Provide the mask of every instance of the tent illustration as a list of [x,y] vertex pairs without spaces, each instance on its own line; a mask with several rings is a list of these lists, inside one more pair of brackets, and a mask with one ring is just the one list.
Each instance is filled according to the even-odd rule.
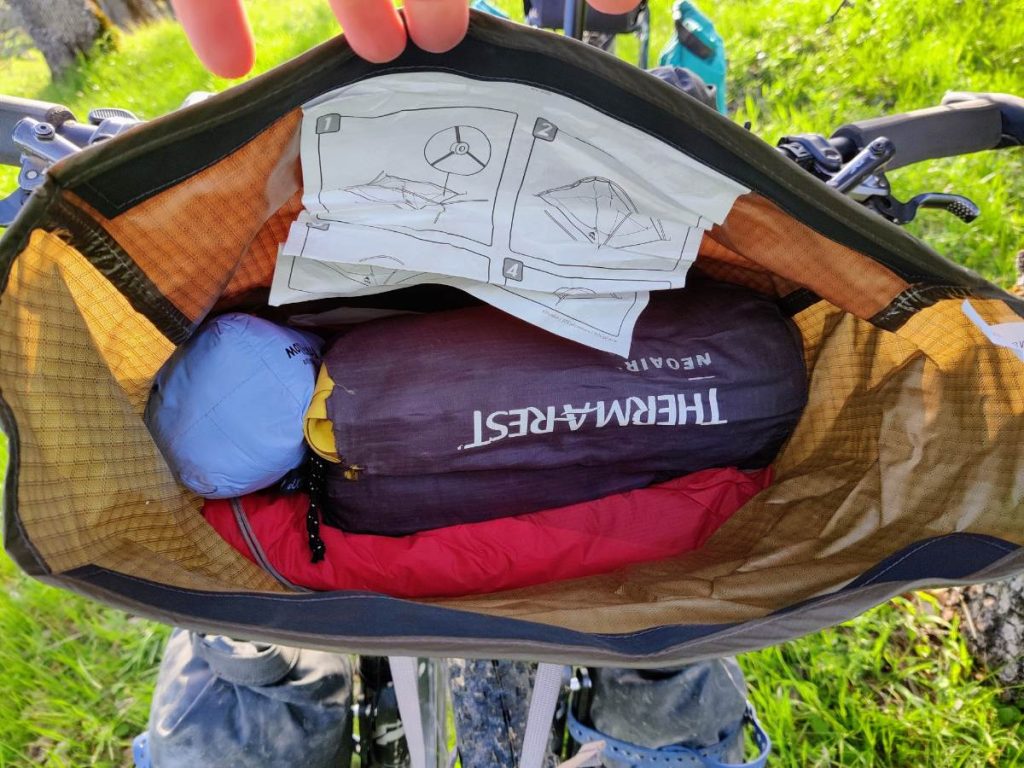
[[421,210],[434,207],[444,209],[446,204],[453,202],[463,194],[431,182],[409,180],[382,172],[369,182],[364,184],[346,187],[345,190],[368,202],[390,204],[405,210]]
[[576,242],[590,242],[600,248],[624,249],[667,240],[663,225],[659,219],[641,214],[630,196],[619,184],[603,177],[589,176],[566,185],[549,189],[537,194],[549,207],[547,215]]

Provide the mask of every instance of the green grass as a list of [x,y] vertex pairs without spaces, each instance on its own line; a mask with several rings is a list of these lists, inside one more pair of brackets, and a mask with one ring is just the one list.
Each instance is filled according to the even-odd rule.
[[772,737],[781,740],[771,765],[804,768],[832,766],[1013,766],[1024,762],[1024,730],[1020,709],[1000,702],[997,691],[973,665],[958,620],[932,593],[920,593],[885,604],[849,623],[799,640],[739,658],[750,683],[751,698]]
[[[751,0],[723,3],[716,16],[729,47],[731,94],[740,121],[751,120],[754,132],[773,140],[787,132],[828,131],[846,122],[936,105],[947,90],[971,90],[1024,94],[1024,17],[1012,3],[958,0],[863,2],[842,9],[833,23],[825,23],[839,3],[802,0],[771,4]],[[982,207],[982,217],[966,226],[945,213],[925,212],[909,229],[948,256],[1004,285],[1012,280],[1014,253],[1024,245],[1024,209],[1019,200],[1024,175],[1024,152],[987,153],[923,164],[895,172],[890,177],[897,196],[904,200],[924,191],[949,191],[968,195]]]
[[[922,594],[882,606],[843,626],[743,657],[752,697],[776,745],[772,766],[1010,766],[1024,763],[1021,711],[1000,702],[998,689],[973,667],[958,622],[941,609],[932,595]],[[827,23],[838,2],[734,0],[717,6],[705,2],[727,44],[730,60],[730,100],[737,120],[750,120],[754,131],[772,142],[788,132],[825,132],[849,120],[937,104],[946,89],[993,90],[1024,94],[1024,17],[1012,3],[955,0],[858,2]],[[168,628],[139,620],[32,581],[0,555],[0,766],[127,766],[130,738],[144,728],[157,663]],[[119,50],[85,63],[63,81],[52,85],[39,57],[0,62],[0,92],[64,103],[83,116],[92,106],[122,106],[150,118],[174,108],[193,90],[216,90],[229,85],[200,69],[176,25],[164,22],[123,38]],[[973,197],[983,208],[983,217],[970,227],[937,212],[925,212],[911,230],[955,259],[997,281],[1010,282],[1012,255],[1023,243],[1024,208],[1019,201],[1024,151],[984,154],[905,169],[891,176],[898,195],[905,199],[921,191],[956,191]],[[258,72],[336,33],[324,0],[282,3],[263,0],[249,3],[258,42]],[[658,51],[671,33],[667,0],[654,0],[653,50]],[[632,61],[636,49],[624,41],[619,54]],[[9,189],[15,176],[3,171],[0,188]],[[6,464],[6,446],[0,446],[0,467]]]
[[[130,741],[145,726],[155,673],[169,629],[40,584],[22,574],[4,554],[0,558],[0,667],[3,671],[0,687],[0,768],[36,764],[49,766],[130,765]],[[0,433],[0,466],[7,466],[7,441]]]

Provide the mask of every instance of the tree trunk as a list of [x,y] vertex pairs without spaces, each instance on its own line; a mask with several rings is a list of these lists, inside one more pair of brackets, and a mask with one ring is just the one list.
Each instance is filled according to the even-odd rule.
[[1024,681],[1024,576],[1018,576],[1006,581],[971,586],[960,590],[963,611],[966,616],[966,629],[964,633],[973,656],[988,670],[993,673],[1004,688],[1004,699],[1022,699],[1021,685]]
[[100,7],[114,25],[124,29],[130,29],[144,24],[171,16],[170,7],[164,0],[98,0]]
[[95,6],[87,0],[9,0],[9,4],[19,15],[24,28],[44,57],[54,79],[76,63],[78,57],[86,55],[97,41],[105,34],[104,26]]
[[1019,296],[1024,297],[1024,249],[1018,253],[1016,258],[1017,280],[1015,285],[1011,290],[1012,293]]

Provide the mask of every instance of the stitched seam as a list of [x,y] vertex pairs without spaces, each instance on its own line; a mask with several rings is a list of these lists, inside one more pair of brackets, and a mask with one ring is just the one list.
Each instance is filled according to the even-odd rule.
[[[830,605],[841,600],[847,599],[852,594],[865,588],[869,584],[864,584],[847,591],[842,589],[836,593],[818,598],[812,604],[784,613],[778,613],[741,623],[735,626],[714,633],[714,637],[729,637],[744,631],[756,629],[782,620],[811,608],[817,608]],[[705,640],[706,637],[691,641],[685,641],[673,647],[678,648]],[[654,631],[653,629],[624,636],[631,637]],[[1014,552],[1016,548],[1010,548],[1006,550],[1007,554]],[[998,548],[1003,549],[990,542],[986,542]],[[959,534],[971,536],[971,534]]]
[[52,568],[47,564],[28,534],[23,521],[18,511],[18,489],[21,461],[20,434],[14,412],[0,393],[0,422],[8,438],[8,456],[7,477],[4,483],[4,501],[3,520],[12,519],[17,530],[19,537],[43,574],[48,575],[53,573]]

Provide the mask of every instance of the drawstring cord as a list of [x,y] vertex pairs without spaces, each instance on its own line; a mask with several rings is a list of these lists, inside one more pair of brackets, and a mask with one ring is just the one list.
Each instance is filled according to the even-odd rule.
[[311,562],[318,563],[324,559],[326,548],[320,534],[322,498],[326,469],[324,459],[314,454],[309,460],[309,479],[308,483],[309,503],[306,518],[306,524],[309,546],[312,555]]

